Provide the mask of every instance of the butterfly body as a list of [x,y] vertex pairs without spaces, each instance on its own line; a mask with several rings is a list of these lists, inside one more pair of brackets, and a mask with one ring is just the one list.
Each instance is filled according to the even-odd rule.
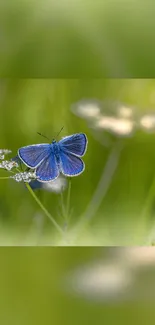
[[28,167],[36,170],[36,174],[38,181],[43,182],[49,182],[57,178],[61,173],[65,175],[70,177],[79,175],[84,171],[85,167],[83,160],[80,158],[85,154],[87,147],[88,140],[85,134],[81,133],[68,136],[57,142],[54,139],[51,144],[39,144],[27,146],[19,149],[18,152],[19,157],[23,162]]
[[57,143],[54,139],[51,144],[51,150],[52,150],[54,154],[58,165],[60,165],[60,153],[61,149],[60,148],[59,143]]

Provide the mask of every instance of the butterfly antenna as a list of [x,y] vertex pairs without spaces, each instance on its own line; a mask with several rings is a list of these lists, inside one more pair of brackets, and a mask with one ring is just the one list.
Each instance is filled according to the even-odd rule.
[[58,137],[64,128],[64,126],[63,126],[57,135],[56,138]]
[[49,140],[50,142],[50,139],[44,135],[39,132],[37,132],[37,134]]

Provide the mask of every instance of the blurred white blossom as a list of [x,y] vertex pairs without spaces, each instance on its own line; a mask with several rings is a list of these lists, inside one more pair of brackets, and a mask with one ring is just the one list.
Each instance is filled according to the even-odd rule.
[[91,100],[86,100],[86,99],[78,102],[72,106],[72,110],[75,114],[91,123],[90,127],[96,130],[104,130],[119,136],[131,136],[137,127],[137,112],[136,108],[118,101],[113,100],[109,99],[102,101],[98,101],[93,99]]
[[[133,299],[137,297],[141,298],[145,297],[145,293],[150,295],[151,287],[151,283],[148,291],[148,284],[146,280],[146,287],[143,281],[141,285],[143,288],[143,297],[137,293],[136,284],[139,286],[139,281],[138,283],[139,275],[145,275],[147,269],[148,273],[153,267],[155,270],[155,247],[125,247],[115,248],[117,247],[108,249],[108,254],[105,258],[105,248],[104,251],[104,256],[93,262],[83,266],[79,267],[68,274],[66,284],[67,282],[67,288],[70,293],[74,294],[79,295],[89,300],[104,301],[112,300],[113,299],[117,301],[120,299]],[[152,288],[152,297],[154,297],[154,291]]]
[[46,183],[42,183],[43,185],[43,189],[44,189],[50,192],[60,193],[64,190],[65,190],[67,186],[67,182],[66,178],[60,175],[58,178],[53,181]]
[[89,299],[102,300],[113,297],[118,297],[118,295],[123,294],[133,281],[132,274],[127,269],[116,263],[108,263],[101,261],[80,268],[71,273],[68,279],[68,285],[70,290],[74,293],[79,294]]
[[93,100],[88,100],[84,99],[86,100],[82,100],[72,105],[71,109],[73,112],[73,113],[82,118],[90,120],[91,119],[98,118],[101,110],[101,103],[99,101],[92,99]]
[[154,265],[155,267],[155,247],[133,247],[129,248],[121,248],[117,249],[117,254],[114,255],[117,256],[117,260],[124,265],[128,266],[129,268],[134,269],[136,270],[137,268],[148,267],[152,265]]
[[132,107],[121,104],[120,104],[117,109],[117,113],[120,118],[129,119],[135,118],[134,117],[134,108]]
[[143,130],[148,132],[152,132],[155,131],[155,113],[150,113],[152,114],[147,114],[142,116],[140,120],[140,125]]
[[111,132],[114,134],[122,136],[126,136],[131,135],[135,128],[135,123],[132,121],[121,118],[111,117],[103,116],[94,123],[94,127],[101,129],[103,129]]
[[30,183],[31,188],[34,190],[41,189],[51,192],[60,193],[66,189],[67,185],[67,180],[64,176],[60,175],[58,178],[52,181],[44,183],[43,182],[39,182],[37,179]]
[[122,102],[111,99],[107,99],[102,102],[102,114],[106,116],[113,116],[113,117],[126,119],[135,120],[137,115],[138,115],[137,108],[127,104],[123,103]]

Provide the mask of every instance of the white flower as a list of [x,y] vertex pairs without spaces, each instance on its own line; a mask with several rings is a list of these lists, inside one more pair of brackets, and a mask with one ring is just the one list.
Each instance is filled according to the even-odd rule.
[[93,119],[99,116],[101,107],[101,105],[99,101],[95,100],[91,99],[93,100],[82,100],[74,104],[71,109],[72,109],[73,113],[77,115],[82,118],[89,119]]
[[75,293],[83,296],[88,299],[94,299],[96,300],[101,299],[103,300],[109,298],[114,297],[118,298],[120,294],[124,294],[126,290],[131,284],[133,280],[132,277],[131,272],[128,272],[127,268],[123,267],[123,266],[116,263],[109,263],[107,264],[103,262],[98,262],[93,264],[86,267],[80,268],[71,273],[68,279],[67,283],[70,288],[68,289],[74,290]]
[[125,119],[107,116],[103,116],[94,123],[94,126],[97,128],[106,130],[111,132],[114,134],[122,136],[126,136],[132,134],[133,131],[135,126],[135,123],[132,121]]
[[155,247],[136,247],[132,248],[124,248],[120,249],[120,247],[117,252],[117,257],[120,262],[132,269],[138,269],[136,268],[142,269],[142,267],[148,267],[152,265],[155,266]]
[[[71,272],[67,277],[67,291],[73,294],[80,295],[88,300],[90,299],[100,301],[117,300],[121,299],[122,301],[127,298],[131,299],[131,297],[136,298],[137,296],[137,284],[139,289],[140,288],[140,296],[142,292],[141,290],[144,284],[144,289],[147,285],[145,296],[145,298],[148,293],[147,289],[148,289],[149,284],[147,280],[145,284],[145,276],[143,284],[143,278],[138,276],[142,274],[145,275],[147,270],[154,270],[155,266],[155,247],[131,247],[127,248],[113,248],[107,259],[103,258],[97,261],[76,269]],[[141,282],[142,286],[139,288],[139,277]],[[151,289],[150,285],[149,293],[149,297],[151,297]]]
[[141,117],[140,121],[140,125],[143,130],[148,132],[152,132],[155,131],[155,113],[153,114],[152,112],[151,114],[147,114]]
[[137,121],[137,112],[135,108],[117,101],[108,99],[101,102],[93,99],[91,100],[83,100],[78,102],[72,106],[72,111],[77,115],[88,120],[91,124],[90,126],[95,129],[102,129],[112,133],[119,136],[130,136],[133,132],[137,126],[136,119]]
[[6,149],[0,149],[0,154],[5,154],[3,155],[9,154],[13,151]]
[[134,116],[134,112],[135,114],[134,108],[123,104],[120,104],[120,106],[118,106],[117,111],[118,116],[125,119],[132,119]]
[[36,175],[35,172],[24,172],[22,173],[18,173],[10,177],[11,178],[15,180],[17,182],[19,182],[23,181],[29,183],[33,180],[36,179]]
[[11,150],[5,149],[0,149],[0,160],[4,160],[6,154],[8,154],[12,152]]
[[0,163],[0,168],[5,169],[9,171],[13,168],[16,167],[18,167],[18,163],[14,161],[5,161],[7,160],[3,161]]

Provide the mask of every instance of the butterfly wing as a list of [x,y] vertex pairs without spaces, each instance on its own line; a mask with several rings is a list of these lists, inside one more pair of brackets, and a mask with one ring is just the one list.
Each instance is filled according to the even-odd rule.
[[43,188],[43,184],[41,183],[37,180],[34,180],[29,183],[30,187],[34,190],[42,189]]
[[52,150],[48,157],[45,158],[37,168],[36,171],[37,180],[40,182],[48,182],[52,181],[58,177],[59,175],[59,170],[54,153],[53,154]]
[[35,168],[47,157],[48,157],[51,151],[51,148],[49,144],[37,144],[39,145],[34,145],[23,147],[18,150],[18,154],[19,158],[23,161],[24,164],[30,168]]
[[62,151],[67,152],[68,152],[79,157],[81,157],[85,154],[87,147],[88,140],[87,139],[86,135],[82,133],[78,133],[80,134],[76,134],[69,136],[68,136],[59,141],[59,145]]
[[66,176],[73,177],[71,176],[76,176],[80,174],[84,171],[85,167],[85,165],[83,161],[78,157],[68,152],[61,151],[60,156],[60,168],[62,173]]

